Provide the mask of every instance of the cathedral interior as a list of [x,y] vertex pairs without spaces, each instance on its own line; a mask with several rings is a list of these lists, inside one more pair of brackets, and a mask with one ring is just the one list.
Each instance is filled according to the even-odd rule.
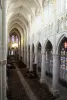
[[0,0],[0,100],[67,100],[67,0]]

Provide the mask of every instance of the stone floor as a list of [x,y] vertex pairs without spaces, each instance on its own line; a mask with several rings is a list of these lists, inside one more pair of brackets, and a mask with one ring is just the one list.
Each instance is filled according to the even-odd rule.
[[[64,87],[60,84],[58,84],[58,89],[60,93],[60,97],[55,100],[67,100],[67,88]],[[51,88],[52,80],[51,78],[47,77],[47,81],[49,86],[49,88]]]
[[[36,78],[32,78],[34,79],[28,78],[25,74],[24,77],[25,78],[27,82],[30,86],[36,96],[38,96],[39,99],[37,100],[54,100],[55,99],[53,95],[48,91],[48,88],[46,84],[44,85],[40,84],[39,80]],[[24,71],[25,73],[25,69],[23,69],[25,68],[21,69],[21,70],[22,75]]]
[[[38,96],[40,98],[40,100],[44,100],[44,99],[47,100],[47,99],[45,99],[46,97],[45,95],[46,93],[44,92],[44,88],[46,86],[46,84],[45,85],[41,85],[37,78],[34,79],[30,79],[26,77],[25,73],[26,73],[25,71],[27,70],[26,68],[22,68],[23,66],[19,67],[22,68],[22,70],[20,70],[22,74],[22,72],[27,82],[28,82],[28,83],[31,87],[33,91],[34,91]],[[60,91],[60,96],[58,98],[56,98],[56,100],[67,100],[67,89],[61,85],[59,84],[59,91]],[[52,79],[50,77],[47,77],[47,80],[50,89],[52,87]],[[51,96],[52,97],[52,100],[55,98]],[[37,90],[36,88],[38,88]],[[40,86],[38,87],[38,86]],[[39,87],[41,87],[39,88]],[[41,91],[40,91],[41,90]],[[48,95],[47,95],[48,96]],[[49,97],[48,97],[49,98]],[[49,99],[50,100],[50,99]]]
[[[38,77],[32,78],[27,76],[27,72],[28,70],[25,66],[24,64],[23,64],[19,66],[16,64],[17,68],[13,65],[13,67],[8,69],[9,74],[8,81],[8,91],[9,89],[7,96],[8,96],[8,100],[67,100],[67,89],[63,87],[59,84],[60,94],[60,98],[56,98],[49,92],[48,87],[46,84],[40,84],[39,79]],[[47,80],[49,84],[50,88],[52,83],[51,78],[47,78]],[[25,84],[27,85],[24,85]]]
[[9,69],[9,73],[8,82],[8,90],[7,97],[8,95],[8,100],[29,100],[29,97],[27,95],[27,93],[26,93],[24,88],[23,85],[22,85],[16,70],[15,68],[11,68],[13,69]]
[[[40,81],[39,83],[38,78],[35,78],[31,79],[26,76],[26,67],[25,69],[24,65],[20,68],[18,69],[20,70],[16,69],[13,65],[13,68],[8,69],[9,73],[8,82],[7,81],[8,85],[8,90],[7,97],[8,95],[8,100],[53,100],[55,99],[53,95],[48,91],[48,88],[46,84],[44,85],[40,84]],[[28,88],[27,84],[24,88],[24,85],[21,83],[23,83],[26,82],[25,85],[27,83],[28,84],[30,88]],[[18,72],[22,75],[23,76],[19,76]],[[28,92],[30,92],[29,96],[28,93]],[[23,81],[24,82],[21,81],[22,79]],[[24,76],[24,81],[23,79]],[[26,91],[27,89],[27,93]],[[33,96],[32,94],[33,92]],[[33,98],[34,96],[34,99]]]
[[34,78],[31,78],[27,77],[26,72],[27,72],[27,68],[24,68],[23,65],[20,67],[19,68],[24,77],[26,81],[30,86],[35,95],[37,96],[38,100],[54,100],[56,98],[49,92],[48,87],[46,84],[40,84],[38,77]]

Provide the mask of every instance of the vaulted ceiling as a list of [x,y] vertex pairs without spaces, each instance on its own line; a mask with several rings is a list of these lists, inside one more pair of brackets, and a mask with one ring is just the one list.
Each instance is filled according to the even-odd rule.
[[27,29],[27,27],[29,27],[33,20],[36,16],[39,11],[41,10],[43,3],[45,0],[7,0],[7,24],[9,32],[14,28],[18,28],[18,27],[22,29],[23,31]]

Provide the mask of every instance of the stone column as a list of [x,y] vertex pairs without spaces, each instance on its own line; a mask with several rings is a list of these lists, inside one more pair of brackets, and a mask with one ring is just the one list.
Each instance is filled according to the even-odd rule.
[[23,60],[23,34],[21,34],[21,50],[22,62]]
[[3,20],[2,21],[3,26],[2,31],[2,100],[6,100],[7,99],[6,96],[6,88],[7,84],[6,79],[6,66],[7,52],[7,33],[6,20],[6,0],[3,0],[3,5],[2,10],[3,12],[2,16]]
[[1,62],[2,58],[2,7],[1,9],[2,5],[0,5],[0,100],[4,100],[2,98],[2,66]]
[[49,74],[50,68],[50,58],[49,51],[47,51],[47,59],[46,66],[46,70]]
[[23,46],[21,44],[21,52],[22,62],[23,60]]
[[28,70],[30,66],[29,63],[29,58],[30,60],[29,55],[29,28],[27,28],[27,66]]
[[27,45],[27,67],[29,70],[29,50]]
[[35,46],[34,49],[34,56],[35,54],[34,58],[34,62],[36,69],[36,74],[38,70],[37,68],[38,58],[37,50],[37,46]]
[[46,56],[44,52],[42,52],[42,57],[41,70],[41,76],[40,81],[41,83],[45,83],[46,81]]
[[60,66],[59,59],[59,55],[53,54],[53,78],[52,87],[51,92],[52,90],[53,95],[58,95],[59,94],[58,87],[58,83],[60,71]]
[[26,65],[26,43],[24,46],[24,62]]
[[2,65],[0,60],[0,100],[2,100]]
[[25,33],[24,40],[24,63],[27,64],[27,35]]
[[[53,74],[52,87],[51,91],[53,94],[54,95],[59,95],[58,86],[58,82],[60,70],[59,59],[59,55],[55,53],[57,53],[56,45],[57,47],[56,42],[56,37],[57,39],[56,35],[54,35],[53,40]],[[57,20],[56,7],[56,2],[54,2],[53,5],[53,33],[56,34],[57,34],[56,28],[57,26],[57,22],[56,18]]]
[[19,47],[19,60],[21,56],[21,40],[20,39],[22,38],[19,38],[19,42],[18,45],[19,43],[18,49]]
[[32,48],[32,44],[30,47],[30,67],[29,71],[33,71],[33,57]]
[[24,37],[24,60],[23,58],[25,64],[26,58],[26,56],[25,49],[26,51],[25,46],[26,46],[25,39],[25,34]]
[[6,97],[7,92],[6,94],[7,89],[7,85],[6,72],[6,61],[5,59],[2,63],[2,100],[7,100],[7,95]]
[[24,62],[26,65],[26,50],[24,46]]
[[37,64],[37,48],[36,46],[34,50],[35,58],[34,63]]

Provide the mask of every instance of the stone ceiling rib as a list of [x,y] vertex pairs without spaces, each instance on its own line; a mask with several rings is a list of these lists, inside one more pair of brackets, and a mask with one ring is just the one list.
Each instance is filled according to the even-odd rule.
[[15,24],[19,24],[22,28],[26,30],[26,26],[24,26],[24,24],[20,21],[16,22],[16,20],[13,20],[9,25],[10,27]]
[[25,30],[18,24],[12,24],[8,30],[9,34],[11,31],[12,30],[15,28],[17,28],[20,32],[21,30],[21,34],[27,31]]
[[[32,19],[34,19],[36,11],[36,9],[41,9],[42,1],[44,0],[7,0],[7,25],[10,26],[12,26],[9,24],[15,24],[16,23],[20,24],[20,20],[22,24],[22,29],[23,27],[23,26],[28,27],[29,27],[29,23],[33,22],[32,21]],[[21,21],[20,19],[21,17]]]
[[[15,14],[11,15],[10,20],[9,18],[8,25],[12,20],[16,19],[21,19],[22,20],[24,24],[28,26],[28,21],[29,20],[25,19],[25,17],[20,14],[19,16],[17,12],[16,16]],[[19,20],[17,20],[17,21],[18,21]]]

